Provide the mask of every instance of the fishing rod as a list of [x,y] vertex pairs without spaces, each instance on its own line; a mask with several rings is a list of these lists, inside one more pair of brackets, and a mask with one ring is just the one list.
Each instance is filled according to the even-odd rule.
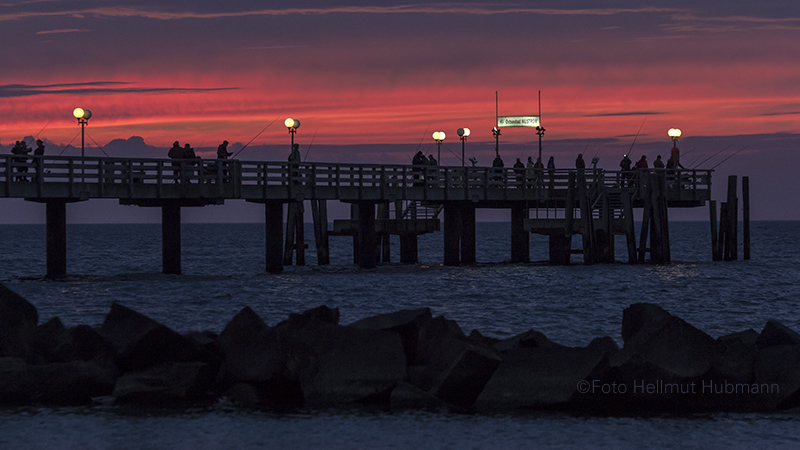
[[236,158],[236,156],[249,146],[250,142],[251,143],[275,122],[280,116],[277,116],[276,118],[265,127],[254,137],[244,146],[238,151],[234,154],[232,155],[231,159]]
[[717,167],[726,161],[740,152],[750,146],[746,145],[732,154],[727,157],[717,164],[710,169],[711,170],[715,169]]
[[100,146],[87,132],[86,134],[92,141],[103,153],[106,157],[110,157],[104,150],[102,146]]
[[707,158],[698,164],[692,167],[692,170],[696,169],[696,168],[709,160],[715,156],[731,147],[734,144],[731,144],[726,147],[718,151]]
[[418,153],[420,148],[427,134],[430,127],[430,123],[424,132],[416,150]]
[[57,156],[61,156],[64,152],[72,143],[76,138],[80,135],[81,131],[78,131],[78,132],[72,139],[69,143],[64,146]]
[[[31,144],[36,141],[37,137],[42,133],[53,120],[52,118],[50,121],[48,121],[46,125],[37,133],[32,137],[32,141]],[[26,146],[29,145],[26,141]]]
[[632,154],[632,151],[639,134],[640,134],[642,128],[645,122],[647,117],[645,117],[645,118],[639,128],[639,129],[636,134],[629,150],[628,154],[629,158]]
[[312,145],[318,130],[318,127],[317,127],[312,137],[311,142],[310,142],[305,155],[303,159],[303,162],[305,162],[309,153],[310,149]]

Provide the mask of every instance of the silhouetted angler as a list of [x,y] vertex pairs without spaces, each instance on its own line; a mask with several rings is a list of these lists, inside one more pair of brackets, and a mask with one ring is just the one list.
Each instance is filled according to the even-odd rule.
[[658,155],[656,159],[653,163],[653,167],[657,169],[661,169],[666,167],[665,166],[662,160],[662,159],[661,155]]
[[[180,146],[179,141],[175,141],[171,147],[168,152],[168,157],[173,160],[185,158],[185,153],[184,149]],[[178,161],[173,161],[172,163],[173,169],[174,183],[178,183],[180,180],[180,169],[181,163]]]
[[581,153],[579,153],[576,159],[575,163],[575,167],[578,169],[584,169],[585,167],[585,162]]
[[218,147],[217,154],[217,158],[220,159],[228,159],[228,157],[232,155],[232,153],[227,151],[227,147],[229,143],[226,139]]
[[45,150],[45,146],[43,140],[39,139],[35,142],[37,142],[37,146],[33,153],[33,155],[37,156],[41,156],[44,155]]
[[14,162],[19,164],[17,167],[17,171],[20,175],[15,179],[18,181],[27,181],[27,177],[22,175],[23,173],[27,173],[28,169],[26,165],[27,161],[26,155],[31,152],[31,149],[26,145],[25,141],[16,141],[16,145],[12,148],[11,153],[17,155],[22,155],[14,158],[13,159]]

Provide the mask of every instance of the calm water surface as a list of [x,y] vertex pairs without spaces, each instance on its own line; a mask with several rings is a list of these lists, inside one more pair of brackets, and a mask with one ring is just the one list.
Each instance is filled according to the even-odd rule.
[[[576,255],[571,266],[553,267],[540,263],[547,258],[547,238],[531,237],[532,264],[510,264],[510,225],[503,223],[478,223],[477,266],[442,267],[442,234],[420,237],[420,264],[385,264],[371,270],[361,270],[352,264],[352,239],[331,236],[331,266],[318,267],[309,225],[307,266],[291,266],[278,276],[265,273],[263,224],[183,224],[183,275],[161,275],[160,225],[68,225],[68,279],[60,281],[45,280],[44,225],[0,225],[0,281],[29,299],[39,309],[40,323],[57,316],[68,326],[100,323],[115,300],[182,332],[194,330],[220,331],[242,307],[250,306],[271,325],[296,312],[323,304],[340,308],[342,322],[346,324],[370,315],[424,306],[459,323],[466,333],[473,329],[501,338],[534,329],[565,345],[586,345],[593,337],[612,336],[619,344],[622,309],[634,302],[655,302],[715,337],[751,328],[759,330],[772,318],[800,332],[800,261],[796,243],[800,222],[754,222],[753,227],[753,255],[750,261],[711,262],[708,223],[678,222],[671,225],[673,263],[663,266],[627,265],[624,239],[617,237],[617,264],[583,266]],[[258,447],[400,448],[430,446],[445,448],[518,448],[540,446],[695,448],[751,447],[763,443],[778,447],[797,447],[800,414],[729,414],[644,418],[602,418],[549,414],[521,417],[497,417],[432,414],[354,413],[277,415],[218,407],[205,410],[140,415],[107,404],[88,408],[0,409],[0,448],[187,448]],[[392,242],[392,259],[399,259],[399,242]]]

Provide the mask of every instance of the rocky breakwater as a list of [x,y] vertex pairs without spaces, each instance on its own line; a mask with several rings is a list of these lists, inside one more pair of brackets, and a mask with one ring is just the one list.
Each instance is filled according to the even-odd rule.
[[207,331],[182,334],[115,302],[100,327],[65,327],[56,317],[40,325],[36,307],[0,284],[0,404],[89,404],[101,398],[134,405],[208,405],[221,401],[247,407],[280,409],[346,407],[369,405],[392,410],[415,409],[486,413],[552,410],[619,414],[671,411],[768,411],[796,407],[800,401],[800,335],[775,322],[769,322],[760,333],[750,330],[716,339],[653,304],[635,304],[623,310],[621,350],[611,337],[596,338],[584,347],[567,347],[551,341],[535,329],[504,340],[484,336],[475,330],[467,336],[455,322],[433,315],[429,309],[405,310],[369,317],[345,326],[339,324],[339,311],[322,306],[291,316],[271,327],[250,307],[239,311],[219,334]]

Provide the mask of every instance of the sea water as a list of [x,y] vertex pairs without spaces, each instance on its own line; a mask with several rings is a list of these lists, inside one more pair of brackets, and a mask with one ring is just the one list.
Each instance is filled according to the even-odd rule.
[[[477,223],[477,266],[443,267],[442,233],[426,235],[419,238],[419,263],[407,265],[391,262],[366,271],[353,264],[352,238],[331,236],[331,265],[317,266],[311,227],[306,225],[306,266],[287,266],[281,274],[266,274],[264,224],[183,224],[182,229],[182,275],[161,275],[160,225],[154,224],[122,225],[67,225],[67,279],[46,280],[44,225],[0,225],[0,281],[35,304],[42,322],[58,316],[67,326],[101,324],[113,300],[140,312],[180,332],[205,329],[219,333],[238,311],[249,305],[272,326],[292,313],[322,305],[339,308],[343,325],[367,316],[404,309],[430,307],[433,313],[456,321],[467,334],[473,329],[501,339],[535,328],[562,345],[585,346],[595,337],[609,336],[622,345],[620,334],[622,310],[633,302],[654,302],[714,337],[753,328],[758,331],[772,318],[800,332],[800,258],[795,238],[800,232],[800,222],[753,222],[752,227],[752,257],[749,261],[711,262],[710,226],[704,222],[672,222],[670,230],[673,263],[662,265],[628,265],[624,238],[617,237],[616,264],[583,265],[578,254],[570,266],[547,266],[547,238],[531,235],[531,264],[510,264],[510,225],[506,223]],[[792,411],[769,414],[712,414],[645,417],[596,417],[557,413],[499,416],[361,411],[274,413],[234,409],[224,404],[202,409],[145,412],[107,404],[75,408],[0,408],[0,448],[262,448],[266,447],[399,448],[430,446],[442,448],[528,448],[532,446],[703,448],[767,445],[793,447],[800,445],[800,413]],[[392,261],[399,261],[399,241],[391,241]],[[572,245],[580,249],[579,236]]]

